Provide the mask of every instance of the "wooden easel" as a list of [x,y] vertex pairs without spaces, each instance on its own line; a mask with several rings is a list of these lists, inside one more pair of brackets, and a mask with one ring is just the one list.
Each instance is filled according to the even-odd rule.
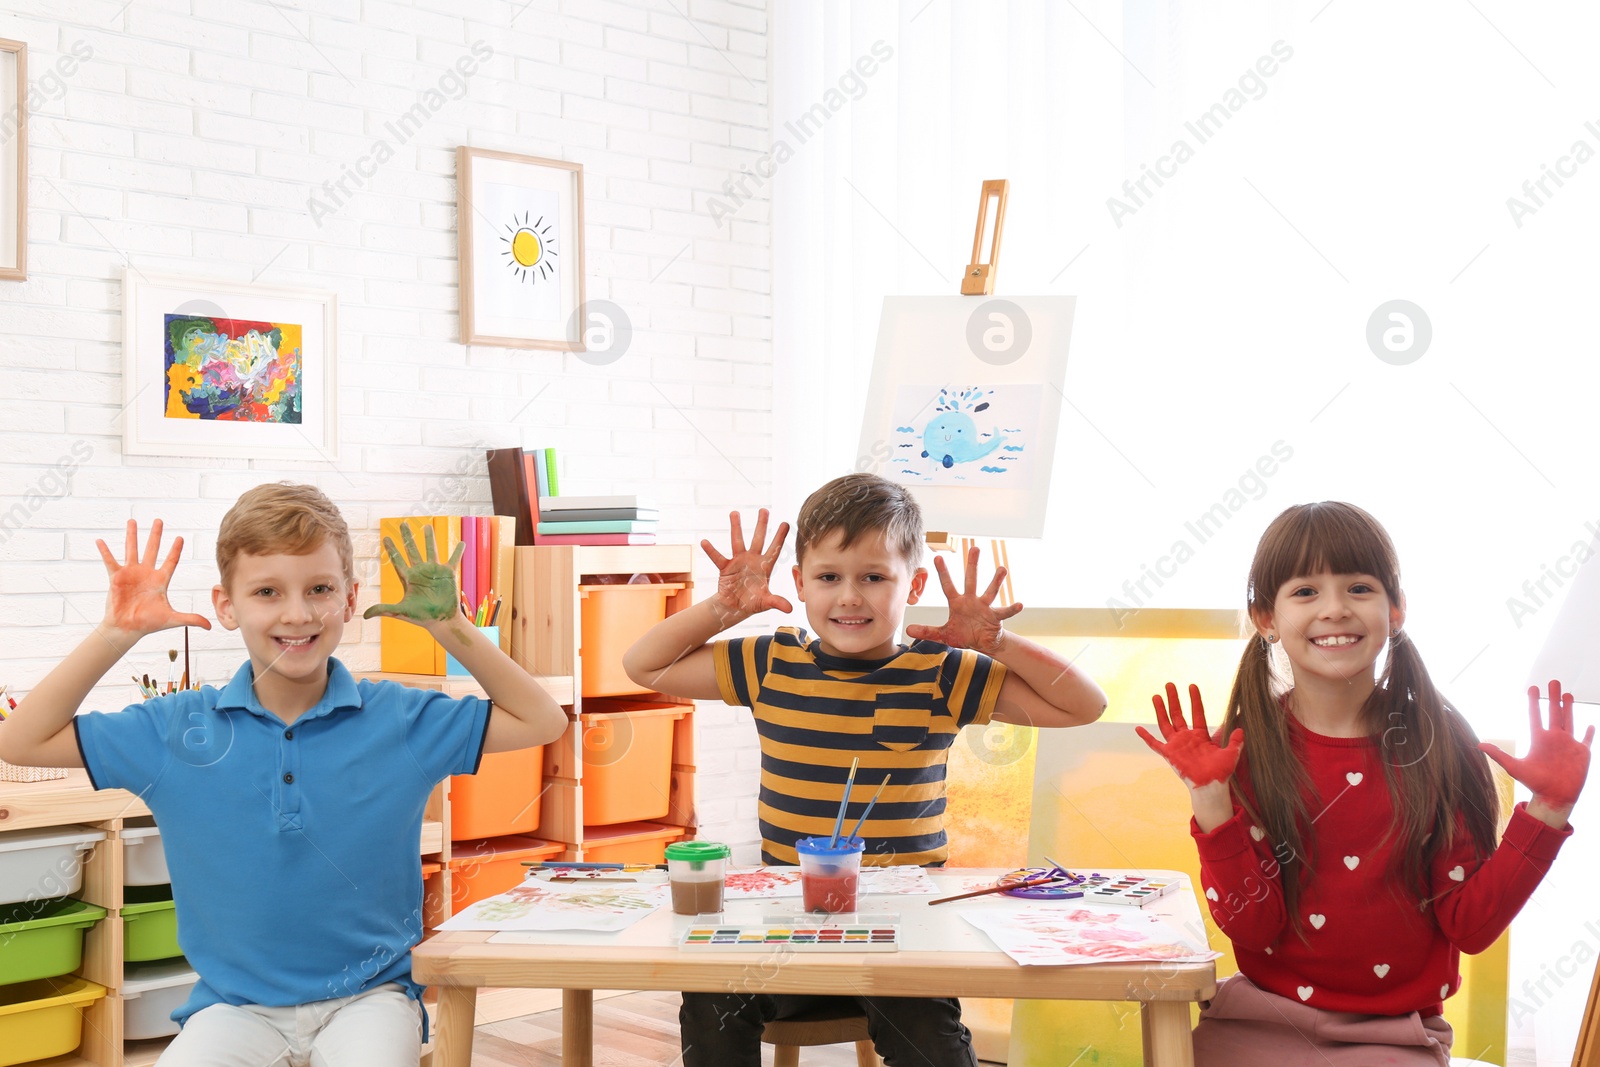
[[[1010,180],[995,179],[982,182],[971,261],[962,275],[961,295],[993,295]],[[1005,540],[990,539],[991,555],[997,566],[1006,566],[1007,574],[997,597],[997,606],[1004,607],[1016,601]],[[945,531],[929,532],[924,536],[932,551],[949,551],[957,553],[964,564],[967,553],[976,542],[973,538],[961,537],[958,543],[952,541],[950,533]],[[995,205],[995,214],[987,264],[980,261],[990,204]]]
[[[1005,566],[1007,573],[996,599],[996,606],[1003,607],[1016,602],[1006,543],[1005,539],[990,539],[991,556],[997,566]],[[925,541],[933,552],[946,551],[955,553],[964,565],[967,554],[976,542],[974,538],[963,537],[953,541],[949,532],[926,532]]]
[[[961,290],[962,295],[992,295],[1004,222],[1009,183],[1006,179],[983,181],[971,260],[963,275]],[[997,204],[988,262],[980,262],[986,220],[991,202]]]

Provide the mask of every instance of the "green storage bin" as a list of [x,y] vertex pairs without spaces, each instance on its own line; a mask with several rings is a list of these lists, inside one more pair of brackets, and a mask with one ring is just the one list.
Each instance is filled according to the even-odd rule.
[[124,891],[125,904],[121,911],[124,922],[124,960],[135,962],[170,958],[183,955],[178,942],[177,921],[170,884],[153,886],[127,886]]
[[80,968],[85,930],[108,914],[104,908],[69,898],[0,905],[0,986],[70,974]]

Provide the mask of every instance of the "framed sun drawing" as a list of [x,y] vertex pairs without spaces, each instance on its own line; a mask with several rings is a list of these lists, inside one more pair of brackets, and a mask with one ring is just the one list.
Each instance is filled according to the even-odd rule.
[[128,454],[332,461],[338,458],[336,352],[336,295],[330,292],[145,274],[131,267],[124,277],[124,451]]
[[585,350],[580,311],[584,298],[582,166],[572,163],[461,146],[457,150],[458,216],[462,343],[575,351]]

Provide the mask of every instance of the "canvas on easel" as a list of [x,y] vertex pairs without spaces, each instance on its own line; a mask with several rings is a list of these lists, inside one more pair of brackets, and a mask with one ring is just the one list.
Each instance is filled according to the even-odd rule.
[[923,509],[925,528],[981,537],[1042,537],[1062,402],[1075,296],[1014,297],[886,297],[860,439],[862,468],[909,487]]

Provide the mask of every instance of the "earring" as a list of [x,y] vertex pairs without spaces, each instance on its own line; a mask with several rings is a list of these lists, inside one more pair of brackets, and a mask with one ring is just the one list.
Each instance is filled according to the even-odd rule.
[[1273,644],[1277,642],[1278,638],[1276,634],[1268,634],[1265,639],[1269,644]]
[[1391,638],[1398,638],[1401,633],[1401,629],[1396,628],[1392,630],[1391,629],[1390,634]]

